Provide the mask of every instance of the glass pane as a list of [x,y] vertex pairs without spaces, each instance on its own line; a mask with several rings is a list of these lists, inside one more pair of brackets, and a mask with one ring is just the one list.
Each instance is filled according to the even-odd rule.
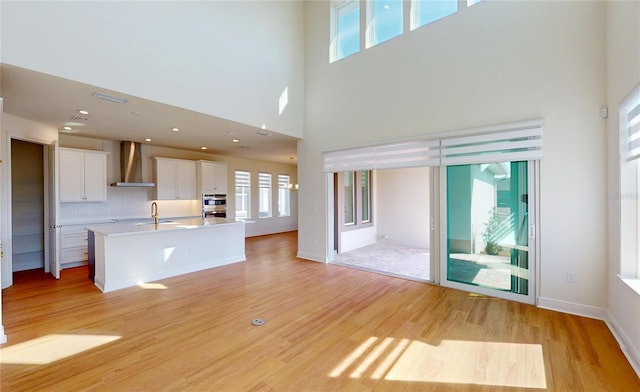
[[458,8],[458,4],[457,0],[414,0],[412,3],[412,8],[411,12],[412,16],[411,21],[411,28],[412,30],[457,12]]
[[355,224],[355,197],[354,176],[354,172],[344,172],[344,204],[345,202],[344,211],[344,224],[346,225]]
[[387,0],[383,1],[379,0],[374,0],[373,3],[372,16],[373,32],[371,37],[371,41],[368,46],[372,46],[385,41],[402,34],[403,26],[403,2],[400,0]]
[[346,4],[340,7],[336,10],[337,16],[337,24],[336,28],[337,42],[336,55],[338,60],[339,59],[346,57],[359,51],[360,47],[360,9],[358,0]]
[[287,187],[290,182],[290,176],[286,175],[278,175],[278,216],[281,217],[290,216],[290,192]]
[[370,222],[370,171],[363,171],[359,174],[361,174],[361,186],[362,208],[362,217],[361,215],[362,222]]
[[271,217],[271,174],[267,173],[259,173],[259,218],[264,218]]
[[498,163],[451,166],[447,167],[447,280],[467,284],[520,294],[527,295],[529,278],[528,257],[528,195],[527,162],[500,162]]
[[235,171],[235,193],[236,209],[235,214],[237,220],[247,219],[250,218],[250,189],[251,173],[243,171]]

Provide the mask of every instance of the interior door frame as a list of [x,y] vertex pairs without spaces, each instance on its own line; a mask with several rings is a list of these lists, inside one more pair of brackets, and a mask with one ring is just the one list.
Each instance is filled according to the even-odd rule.
[[457,289],[473,293],[495,297],[509,300],[537,305],[538,299],[540,275],[539,266],[540,244],[539,186],[540,182],[539,172],[540,160],[528,160],[528,167],[528,210],[529,259],[529,291],[527,295],[517,294],[509,292],[472,285],[447,280],[447,223],[447,200],[446,196],[447,166],[440,166],[438,173],[438,204],[439,228],[438,254],[437,262],[439,270],[437,277],[441,286]]
[[47,156],[47,166],[45,180],[47,184],[45,191],[46,209],[47,212],[46,217],[47,236],[48,240],[47,245],[47,252],[49,257],[45,261],[46,269],[55,279],[60,279],[60,249],[61,241],[60,234],[59,209],[59,192],[58,188],[59,184],[57,180],[59,177],[59,148],[58,139],[46,146]]

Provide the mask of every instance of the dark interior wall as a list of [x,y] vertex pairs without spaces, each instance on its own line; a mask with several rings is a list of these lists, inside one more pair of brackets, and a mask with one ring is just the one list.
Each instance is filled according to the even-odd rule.
[[44,267],[44,174],[43,145],[12,139],[11,144],[11,154],[12,160],[11,173],[12,195],[12,249],[13,271],[19,271]]

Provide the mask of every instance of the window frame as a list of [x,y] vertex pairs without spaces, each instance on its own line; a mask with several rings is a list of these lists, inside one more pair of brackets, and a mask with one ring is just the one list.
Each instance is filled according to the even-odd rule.
[[[273,214],[272,201],[273,200],[272,191],[272,179],[273,177],[271,173],[259,172],[258,175],[258,219],[272,218]],[[262,208],[267,207],[266,211]],[[268,186],[266,186],[267,182],[268,178]]]
[[[460,10],[460,5],[458,1],[454,0],[446,0],[452,3],[456,3],[456,9],[454,12],[444,15],[438,17],[422,24],[419,24],[420,14],[420,8],[431,3],[436,3],[444,1],[442,0],[410,0],[410,14],[409,18],[410,31],[412,31],[419,28],[433,23],[437,21],[458,13]],[[480,0],[476,0],[479,2]]]
[[[620,277],[624,280],[630,279],[635,280],[640,279],[640,159],[637,149],[629,152],[629,125],[630,121],[628,117],[633,111],[637,112],[640,107],[640,84],[629,93],[619,106],[619,149],[620,157],[619,161],[620,179],[619,187],[620,207],[619,223],[620,227],[620,252],[619,269]],[[635,137],[637,138],[640,131],[636,131]]]
[[[359,0],[334,0],[330,2],[330,29],[329,62],[331,63],[348,57],[361,51],[362,47],[362,33],[361,28],[362,10]],[[356,9],[358,10],[358,49],[352,53],[347,54],[340,57],[339,54],[340,47],[339,42],[340,36],[339,25],[340,17]]]
[[[235,220],[239,221],[251,219],[251,172],[244,170],[235,170],[234,175],[235,211]],[[247,185],[238,185],[238,174],[242,174],[247,174]],[[238,192],[238,188],[243,188],[244,190],[240,195]],[[242,202],[238,203],[238,196],[242,197]],[[243,207],[243,210],[239,210],[239,207]],[[247,210],[244,210],[245,205]]]
[[[358,230],[364,228],[374,226],[373,190],[373,170],[358,170],[356,171],[350,171],[340,172],[339,180],[340,184],[341,201],[344,209],[346,204],[345,189],[345,175],[348,173],[353,174],[353,185],[352,189],[353,195],[353,214],[354,222],[346,222],[343,214],[342,231]],[[368,173],[368,211],[369,215],[368,220],[363,220],[363,198],[362,173]]]
[[[291,176],[287,174],[277,174],[278,184],[278,210],[277,217],[281,218],[284,217],[291,217],[291,190],[286,186],[291,184]],[[284,209],[284,213],[282,212]]]
[[399,4],[400,8],[400,21],[399,19],[400,32],[395,35],[388,37],[383,40],[374,41],[376,34],[376,22],[381,20],[376,19],[375,8],[375,4],[385,2],[382,0],[366,0],[365,6],[366,14],[365,41],[365,47],[367,49],[393,39],[398,37],[404,34],[404,22],[405,18],[404,13],[404,1],[400,0],[386,0],[393,3]]

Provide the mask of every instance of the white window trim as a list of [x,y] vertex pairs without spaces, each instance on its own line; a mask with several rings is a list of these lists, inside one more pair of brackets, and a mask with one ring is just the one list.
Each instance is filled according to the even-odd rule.
[[347,13],[356,8],[360,8],[359,0],[334,0],[330,2],[330,29],[329,62],[332,63],[348,56],[340,58],[338,56],[338,35],[339,37],[338,24],[339,16],[343,13]]
[[[273,176],[271,173],[259,172],[258,175],[258,218],[260,219],[273,218],[273,194]],[[266,201],[267,211],[262,211],[263,199],[263,190],[268,188],[268,192],[266,194],[268,198]],[[266,212],[267,216],[261,216],[262,212]],[[268,177],[268,187],[264,185],[266,185],[266,180]]]
[[629,130],[628,115],[631,111],[640,107],[640,83],[629,94],[621,103],[619,109],[619,149],[620,157],[619,161],[620,179],[619,189],[620,203],[620,213],[619,217],[620,227],[620,235],[619,242],[620,250],[619,273],[618,277],[631,289],[640,296],[640,170],[640,155],[629,150],[628,136]]

